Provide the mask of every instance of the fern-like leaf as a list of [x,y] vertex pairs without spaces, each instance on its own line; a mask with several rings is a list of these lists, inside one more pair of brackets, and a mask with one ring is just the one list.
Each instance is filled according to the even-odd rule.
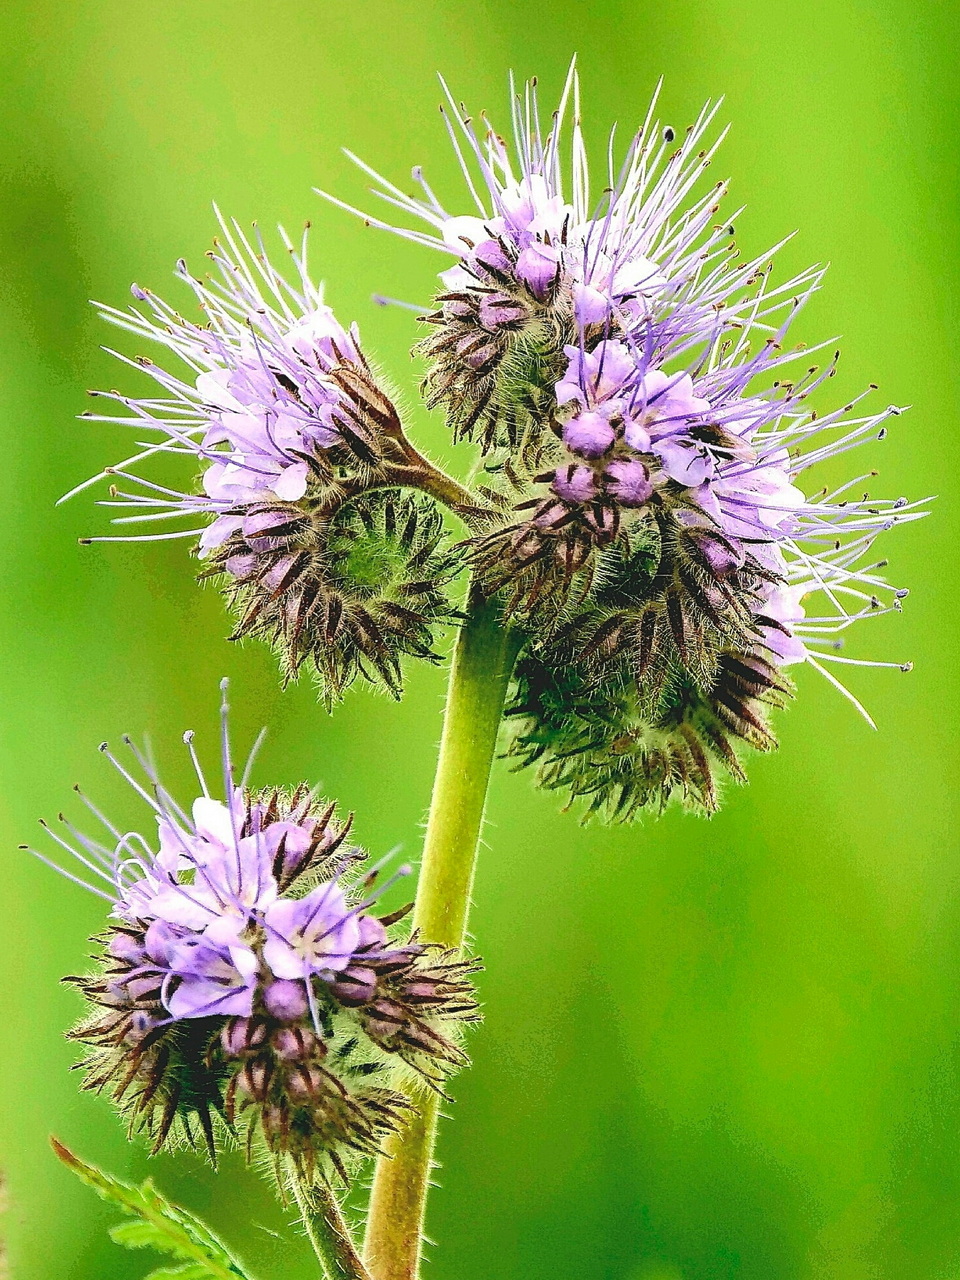
[[164,1198],[149,1178],[139,1186],[129,1185],[84,1162],[56,1139],[51,1139],[54,1150],[59,1159],[102,1198],[119,1207],[130,1219],[111,1227],[110,1236],[126,1248],[151,1248],[171,1256],[185,1265],[153,1271],[145,1280],[232,1280],[253,1280],[201,1220]]

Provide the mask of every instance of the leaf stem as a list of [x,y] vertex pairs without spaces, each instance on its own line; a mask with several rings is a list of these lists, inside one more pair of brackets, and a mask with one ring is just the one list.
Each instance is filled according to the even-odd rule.
[[322,1267],[325,1280],[370,1280],[370,1275],[358,1256],[348,1229],[332,1191],[326,1183],[321,1181],[308,1185],[302,1181],[296,1169],[291,1168],[290,1184],[308,1236]]
[[[519,634],[504,625],[499,604],[472,589],[453,658],[439,755],[413,921],[425,941],[456,949],[463,945],[490,774],[509,680],[521,642]],[[373,1180],[363,1258],[373,1280],[416,1280],[419,1273],[426,1196],[429,1183],[440,1097],[422,1085],[407,1089],[417,1109],[412,1120],[386,1143]]]

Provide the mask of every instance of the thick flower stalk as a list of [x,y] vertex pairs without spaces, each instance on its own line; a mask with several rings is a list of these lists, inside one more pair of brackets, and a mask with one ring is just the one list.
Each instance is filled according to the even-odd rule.
[[[206,323],[186,319],[153,292],[133,285],[135,304],[129,311],[101,307],[105,319],[166,349],[174,368],[147,357],[119,358],[143,370],[158,385],[158,395],[136,398],[115,391],[92,393],[120,405],[119,413],[84,415],[129,426],[145,438],[137,452],[101,474],[114,480],[103,506],[126,511],[114,519],[124,532],[87,541],[188,539],[195,542],[205,573],[219,579],[238,616],[234,639],[253,633],[275,644],[286,674],[294,677],[306,660],[316,669],[323,698],[331,704],[358,673],[399,694],[403,657],[434,659],[434,630],[455,615],[442,590],[460,563],[445,542],[437,501],[459,509],[470,496],[418,453],[405,434],[397,411],[363,355],[357,327],[343,328],[308,275],[305,237],[299,253],[280,232],[297,277],[292,283],[272,265],[259,234],[253,245],[237,224],[219,219],[223,237],[210,254],[213,276],[201,281],[180,260],[175,274],[192,292]],[[151,478],[141,469],[170,455],[186,456],[196,486],[178,490]],[[168,521],[187,523],[171,532],[153,531]]]
[[377,914],[373,886],[379,868],[366,869],[364,852],[347,842],[351,822],[337,823],[334,810],[304,785],[291,792],[254,790],[234,777],[223,705],[223,801],[213,797],[193,749],[192,734],[186,736],[202,794],[185,810],[162,786],[147,756],[128,743],[142,782],[104,746],[102,750],[154,812],[155,834],[122,833],[92,806],[105,834],[91,838],[65,820],[66,834],[48,833],[76,862],[77,872],[62,870],[110,903],[110,922],[99,942],[96,970],[72,980],[87,999],[90,1011],[71,1036],[87,1048],[85,1088],[109,1092],[135,1131],[144,1131],[156,1152],[172,1138],[204,1141],[212,1158],[221,1144],[245,1132],[248,1152],[264,1146],[282,1178],[290,1165],[301,1182],[348,1178],[359,1157],[373,1155],[410,1109],[394,1085],[391,1068],[397,1062],[432,1089],[466,1061],[456,1027],[477,1017],[469,976],[476,964],[421,942],[414,932],[397,939],[396,921],[406,913]]

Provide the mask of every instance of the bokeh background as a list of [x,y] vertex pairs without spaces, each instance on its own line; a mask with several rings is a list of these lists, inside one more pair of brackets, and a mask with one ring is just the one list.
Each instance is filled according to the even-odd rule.
[[198,264],[212,234],[211,199],[244,220],[314,222],[314,260],[342,317],[356,316],[385,370],[404,391],[419,438],[455,467],[442,425],[415,406],[414,317],[370,304],[375,290],[424,301],[440,262],[320,204],[315,183],[357,200],[364,184],[338,151],[345,143],[404,183],[410,164],[423,161],[442,193],[460,189],[437,112],[439,69],[471,105],[506,119],[506,71],[538,76],[549,104],[574,50],[581,56],[589,141],[599,157],[610,121],[632,129],[663,72],[665,118],[682,128],[708,95],[723,93],[734,128],[717,167],[749,207],[738,236],[750,254],[800,226],[781,271],[830,258],[829,286],[804,316],[801,337],[844,335],[838,398],[877,378],[884,398],[914,406],[862,466],[879,465],[885,493],[940,494],[933,517],[889,540],[895,577],[914,588],[902,619],[881,619],[857,637],[860,654],[915,659],[915,673],[854,671],[850,680],[880,724],[876,734],[812,671],[805,671],[776,756],[753,761],[750,788],[730,790],[723,814],[708,823],[674,812],[633,829],[582,828],[525,778],[497,769],[472,925],[489,968],[481,981],[487,1019],[442,1138],[443,1167],[429,1213],[431,1280],[949,1280],[960,1275],[960,896],[956,832],[957,716],[960,15],[952,0],[814,0],[786,7],[763,0],[493,0],[332,4],[309,0],[7,0],[0,17],[0,413],[4,482],[0,518],[0,844],[2,848],[2,1157],[12,1188],[6,1222],[16,1280],[117,1280],[144,1275],[150,1260],[109,1243],[110,1213],[53,1160],[49,1133],[121,1175],[146,1176],[211,1221],[266,1280],[316,1275],[308,1248],[292,1235],[269,1190],[231,1158],[216,1177],[195,1158],[150,1160],[126,1139],[106,1102],[78,1094],[63,1033],[79,1013],[76,995],[57,979],[84,966],[85,940],[101,921],[101,904],[15,851],[82,786],[130,823],[138,813],[95,749],[126,730],[150,731],[174,783],[188,780],[177,737],[190,725],[212,746],[218,677],[231,675],[238,740],[270,722],[260,780],[317,780],[357,813],[357,831],[372,850],[417,850],[438,739],[444,672],[415,670],[403,705],[359,691],[327,719],[307,683],[281,693],[268,652],[229,646],[219,597],[194,585],[184,544],[78,548],[77,537],[102,527],[88,496],[54,510],[57,495],[122,453],[119,432],[74,422],[88,386],[139,385],[98,348],[112,340],[86,299],[123,303],[132,278],[164,289],[179,254]]

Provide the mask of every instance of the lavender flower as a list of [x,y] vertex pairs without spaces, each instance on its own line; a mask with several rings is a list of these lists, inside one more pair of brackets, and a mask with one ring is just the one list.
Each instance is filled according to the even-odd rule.
[[445,405],[454,434],[475,436],[482,444],[491,513],[473,541],[474,562],[488,591],[506,591],[510,615],[531,632],[530,648],[546,661],[554,650],[583,666],[588,686],[630,673],[644,685],[643,702],[650,710],[681,679],[707,697],[720,674],[722,654],[759,655],[776,665],[807,661],[846,693],[829,666],[851,661],[835,651],[851,623],[898,608],[907,591],[886,584],[872,550],[879,534],[922,515],[921,503],[853,495],[867,476],[813,494],[804,476],[810,468],[884,435],[897,406],[867,412],[861,395],[839,409],[818,413],[809,402],[835,372],[836,354],[819,368],[804,345],[788,346],[790,326],[823,278],[819,267],[772,286],[769,253],[740,263],[731,222],[717,220],[725,183],[704,187],[705,172],[723,138],[705,141],[720,104],[708,104],[681,139],[654,118],[656,97],[620,163],[611,143],[603,193],[594,203],[581,129],[578,79],[572,67],[549,132],[543,134],[535,86],[513,96],[513,152],[492,127],[481,132],[448,92],[445,119],[475,210],[442,206],[418,168],[412,174],[421,194],[410,196],[358,160],[375,181],[374,194],[428,228],[410,229],[365,215],[368,221],[454,258],[428,320],[435,332],[421,344],[430,366],[425,386],[429,402]]
[[[247,785],[252,755],[240,784],[234,778],[224,699],[221,737],[225,802],[213,798],[193,747],[193,734],[185,735],[202,793],[187,812],[162,785],[147,755],[128,743],[146,780],[143,784],[103,745],[104,753],[154,811],[156,838],[121,832],[90,805],[107,838],[93,839],[67,823],[68,837],[49,833],[79,864],[79,873],[57,868],[111,904],[99,972],[76,981],[92,1006],[92,1015],[72,1034],[92,1050],[86,1063],[88,1088],[112,1086],[116,1100],[131,1110],[131,1122],[161,1146],[178,1119],[189,1137],[191,1122],[198,1122],[213,1153],[216,1117],[229,1128],[241,1109],[251,1109],[271,1150],[288,1151],[307,1166],[325,1156],[340,1170],[348,1150],[369,1154],[399,1119],[405,1104],[388,1086],[390,1056],[400,1056],[432,1082],[466,1059],[440,1024],[476,1016],[467,977],[474,966],[426,947],[413,938],[391,943],[387,927],[396,917],[377,918],[369,889],[377,869],[360,881],[361,851],[344,844],[350,824],[337,825],[332,805],[321,805],[305,786],[291,793],[252,793]],[[381,1026],[388,1010],[395,1019],[390,1037]]]
[[[233,638],[256,634],[276,647],[286,674],[294,677],[309,659],[329,705],[359,673],[399,695],[402,657],[434,659],[433,630],[453,615],[442,589],[461,559],[442,546],[442,523],[434,498],[456,505],[466,494],[422,457],[405,437],[399,418],[363,356],[356,326],[342,327],[307,272],[306,235],[300,252],[279,232],[297,275],[292,283],[272,265],[258,231],[252,244],[237,224],[218,216],[223,237],[210,255],[216,275],[202,282],[180,261],[175,275],[192,290],[206,323],[188,320],[152,292],[134,285],[136,304],[128,312],[104,306],[100,314],[122,328],[161,346],[174,358],[174,371],[145,357],[130,361],[158,383],[159,394],[136,399],[113,391],[92,393],[121,405],[119,413],[85,416],[120,423],[147,437],[138,452],[72,491],[68,498],[104,476],[114,480],[102,505],[125,512],[113,520],[125,532],[83,541],[195,539],[205,576],[218,576],[240,619]],[[169,454],[189,458],[191,483],[200,469],[199,492],[156,483],[139,468]],[[159,534],[156,523],[184,518],[189,527]],[[427,491],[401,498],[400,486]]]
[[[482,379],[505,361],[516,366],[519,346],[562,359],[562,334],[575,343],[579,334],[638,333],[655,350],[660,362],[686,351],[717,330],[717,308],[726,306],[730,315],[751,315],[751,303],[734,297],[741,290],[724,275],[721,265],[730,252],[729,227],[714,225],[723,183],[691,201],[691,195],[723,138],[703,149],[701,145],[720,104],[708,104],[676,149],[674,131],[654,122],[655,98],[622,163],[615,168],[611,145],[605,191],[598,204],[591,201],[589,169],[582,135],[579,83],[572,66],[550,132],[543,137],[535,84],[513,96],[513,151],[492,127],[482,137],[444,84],[448,108],[443,115],[475,212],[452,211],[441,205],[418,166],[412,176],[423,195],[411,196],[347,152],[375,180],[374,194],[430,229],[406,229],[369,215],[326,193],[325,198],[363,217],[365,221],[456,258],[456,264],[442,273],[441,310],[427,318],[442,331],[425,349],[439,364],[428,382],[436,401],[446,403],[455,426],[466,434],[479,429],[489,444],[510,435],[517,422],[511,411],[511,393]],[[468,412],[458,402],[467,386],[453,374],[458,358],[470,365],[478,379]],[[790,290],[784,286],[767,299],[767,307]],[[569,146],[561,145],[568,128]]]
[[[374,405],[389,414],[389,403],[377,392],[362,357],[356,326],[344,330],[307,274],[306,237],[298,254],[281,228],[282,240],[298,275],[292,284],[272,264],[259,234],[252,245],[236,222],[230,223],[217,214],[224,239],[209,255],[217,274],[205,282],[192,275],[181,258],[175,274],[193,293],[206,321],[202,325],[186,318],[151,291],[134,284],[131,291],[138,304],[125,311],[102,304],[101,314],[119,327],[168,349],[180,368],[174,373],[144,356],[133,361],[115,352],[123,362],[143,370],[158,384],[160,395],[135,399],[114,391],[92,393],[121,405],[121,414],[86,414],[92,420],[118,422],[153,438],[136,453],[102,473],[133,485],[135,491],[112,494],[109,505],[131,508],[134,514],[119,517],[117,523],[141,523],[180,517],[205,518],[213,522],[167,534],[144,534],[144,538],[199,538],[201,551],[207,554],[241,526],[242,512],[266,501],[297,502],[330,473],[331,453],[357,451],[365,458],[378,449],[365,409]],[[202,493],[175,490],[156,484],[130,469],[169,453],[186,455],[202,469]],[[96,482],[99,476],[77,487],[66,498]],[[364,385],[371,404],[356,397]]]
[[264,921],[267,937],[264,947],[264,958],[275,976],[282,979],[307,982],[314,974],[331,976],[349,965],[360,942],[360,926],[356,915],[347,909],[342,891],[334,882],[316,887],[302,899],[277,901],[266,911]]

